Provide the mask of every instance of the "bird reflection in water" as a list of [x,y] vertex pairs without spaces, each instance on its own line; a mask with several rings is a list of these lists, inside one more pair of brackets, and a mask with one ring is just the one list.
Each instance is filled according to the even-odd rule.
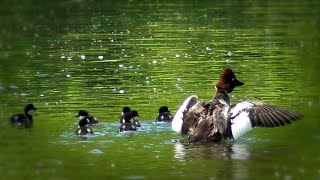
[[233,160],[246,160],[250,158],[250,153],[248,149],[248,145],[246,144],[227,142],[223,143],[211,144],[191,144],[178,141],[174,143],[174,157],[175,159],[183,161],[187,159],[200,158],[220,159]]
[[218,167],[221,165],[221,167],[216,169],[212,172],[213,177],[210,178],[217,179],[249,179],[250,175],[248,167],[242,162],[249,160],[251,155],[249,149],[249,145],[247,144],[235,143],[229,142],[213,144],[209,143],[205,144],[196,144],[192,143],[192,144],[181,142],[174,142],[174,158],[180,161],[187,161],[197,159],[202,159],[225,160],[223,164],[221,161],[214,161],[211,163],[219,163]]

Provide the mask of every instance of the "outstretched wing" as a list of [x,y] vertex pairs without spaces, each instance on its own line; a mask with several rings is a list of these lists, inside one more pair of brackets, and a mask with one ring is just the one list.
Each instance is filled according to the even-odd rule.
[[183,126],[186,127],[186,125],[190,124],[191,122],[186,121],[186,118],[189,112],[193,110],[196,105],[200,103],[197,96],[189,96],[183,103],[178,110],[175,115],[172,121],[172,130],[173,130],[178,133],[185,133],[182,129]]
[[236,104],[231,107],[228,114],[228,122],[229,122],[233,138],[236,139],[248,131],[255,127],[274,127],[283,126],[287,124],[291,124],[292,122],[301,118],[302,116],[296,113],[271,105],[253,102],[244,101]]

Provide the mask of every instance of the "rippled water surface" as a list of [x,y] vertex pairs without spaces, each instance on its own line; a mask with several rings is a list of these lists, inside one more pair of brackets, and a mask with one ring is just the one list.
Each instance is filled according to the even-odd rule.
[[[319,56],[319,17],[320,3],[316,1],[301,2],[293,1],[250,1],[246,2],[222,1],[98,1],[44,1],[1,1],[0,6],[0,128],[0,179],[72,179],[81,178],[104,179],[108,178],[125,179],[297,179],[320,179],[320,154],[318,150],[320,141],[319,112],[320,105]],[[271,129],[255,129],[236,142],[228,142],[217,144],[186,144],[183,138],[171,131],[170,124],[154,122],[159,107],[166,104],[173,114],[187,95],[197,94],[204,102],[210,100],[214,93],[214,85],[223,67],[233,68],[237,77],[246,84],[231,93],[232,102],[248,99],[277,105],[304,114],[303,120],[286,127]],[[139,111],[142,127],[136,132],[117,133],[118,121],[123,106],[128,106]],[[103,122],[93,128],[95,134],[80,138],[73,134],[76,129],[76,112],[83,108]],[[13,114],[22,112],[26,103],[33,103],[38,109],[34,117],[33,129],[15,129],[8,126],[7,121]]]

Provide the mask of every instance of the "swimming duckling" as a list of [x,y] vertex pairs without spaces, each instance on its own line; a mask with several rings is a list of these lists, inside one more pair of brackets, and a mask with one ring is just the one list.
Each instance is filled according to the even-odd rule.
[[173,118],[173,117],[169,110],[167,106],[161,106],[159,109],[158,116],[156,120],[154,121],[159,122],[171,122]]
[[[98,125],[99,123],[98,119],[95,117],[91,116],[90,117],[88,112],[84,110],[80,110],[76,116],[74,117],[78,117],[80,121],[79,122],[84,119],[87,119],[88,121],[88,125],[91,126]],[[84,118],[85,117],[87,118]]]
[[124,115],[126,112],[130,112],[131,110],[131,108],[127,106],[123,107],[120,118],[119,123],[122,124],[124,123]]
[[135,110],[127,112],[124,115],[122,122],[125,122],[121,124],[118,130],[119,132],[126,131],[136,131],[138,126],[139,128],[141,125],[139,121],[139,116],[137,111]]
[[27,104],[24,109],[24,114],[17,114],[11,117],[9,121],[9,122],[12,126],[19,127],[23,127],[28,128],[32,127],[33,123],[33,116],[32,118],[33,113],[38,109],[36,108],[35,108],[33,104]]
[[84,110],[80,110],[76,116],[77,117],[79,118],[78,127],[78,128],[75,132],[76,135],[82,135],[91,134],[95,134],[90,126],[95,125],[99,123],[97,119],[91,116],[90,117],[88,112]]

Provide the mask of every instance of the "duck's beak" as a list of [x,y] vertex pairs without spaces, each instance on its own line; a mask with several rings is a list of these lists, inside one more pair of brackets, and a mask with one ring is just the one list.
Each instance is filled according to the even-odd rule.
[[244,85],[244,83],[236,79],[235,82],[235,86],[240,86]]

